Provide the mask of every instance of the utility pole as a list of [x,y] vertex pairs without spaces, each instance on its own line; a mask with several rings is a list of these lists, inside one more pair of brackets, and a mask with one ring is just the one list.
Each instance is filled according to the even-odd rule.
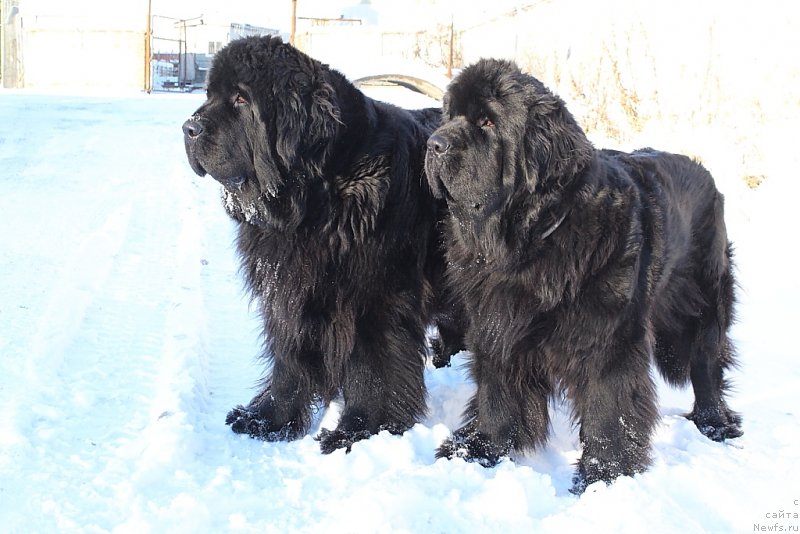
[[5,22],[7,15],[5,12],[5,1],[0,0],[0,88],[4,87],[6,86],[5,77]]
[[151,58],[152,54],[151,50],[152,32],[152,0],[148,0],[147,21],[145,38],[144,69],[145,67],[144,76],[144,88],[145,92],[150,93],[152,89],[151,70]]
[[454,27],[453,16],[451,15],[450,33],[449,46],[449,54],[447,70],[447,77],[452,80],[452,75],[454,52]]
[[295,47],[296,23],[296,18],[297,0],[292,0],[292,10],[291,23],[290,44]]

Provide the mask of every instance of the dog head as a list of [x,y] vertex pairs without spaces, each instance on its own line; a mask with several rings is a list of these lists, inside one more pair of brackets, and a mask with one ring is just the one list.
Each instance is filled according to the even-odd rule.
[[513,62],[500,60],[481,60],[463,71],[450,85],[444,98],[443,123],[429,139],[426,166],[429,183],[435,195],[446,198],[452,214],[461,221],[475,224],[498,215],[519,195],[535,196],[565,185],[590,161],[593,148],[559,97],[553,94],[538,80],[521,72]]
[[208,78],[207,100],[183,125],[185,147],[190,166],[199,175],[209,174],[225,187],[226,205],[232,214],[248,220],[267,217],[267,204],[280,196],[285,188],[296,186],[291,182],[302,181],[312,175],[319,175],[341,124],[337,96],[329,83],[327,67],[275,37],[251,37],[232,42],[215,56]]

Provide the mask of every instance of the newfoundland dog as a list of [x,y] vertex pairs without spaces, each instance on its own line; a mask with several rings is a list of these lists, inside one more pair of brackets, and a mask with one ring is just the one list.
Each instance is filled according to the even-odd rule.
[[[344,406],[337,428],[318,435],[322,452],[328,453],[383,430],[402,434],[427,411],[423,373],[426,350],[426,327],[431,306],[446,308],[444,295],[437,292],[444,270],[438,224],[445,204],[433,199],[424,176],[426,141],[441,116],[432,110],[408,111],[367,98],[340,74],[276,38],[264,37],[235,40],[215,56],[208,79],[207,100],[183,126],[188,163],[199,176],[209,174],[223,185],[224,208],[238,223],[237,244],[246,285],[259,305],[264,322],[265,358],[271,366],[260,391],[247,406],[235,407],[226,418],[233,431],[270,441],[295,439],[307,434],[316,404],[343,394]],[[460,349],[461,339],[456,322],[441,316],[438,362],[444,364],[448,354]]]
[[444,100],[444,124],[429,138],[426,171],[433,192],[448,202],[447,251],[449,282],[465,298],[468,320],[467,347],[473,354],[469,368],[478,388],[465,411],[465,425],[439,447],[437,457],[461,457],[490,467],[510,452],[542,446],[548,437],[548,399],[561,392],[571,399],[583,452],[576,469],[573,491],[579,493],[589,484],[643,471],[648,464],[651,435],[659,415],[650,363],[653,356],[662,375],[673,385],[693,384],[695,404],[688,416],[703,434],[716,442],[742,435],[740,417],[726,405],[724,372],[735,364],[734,350],[728,335],[735,293],[729,244],[723,218],[723,199],[707,170],[684,156],[645,149],[630,153],[594,149],[560,99],[509,61],[483,60],[465,70],[451,83]]

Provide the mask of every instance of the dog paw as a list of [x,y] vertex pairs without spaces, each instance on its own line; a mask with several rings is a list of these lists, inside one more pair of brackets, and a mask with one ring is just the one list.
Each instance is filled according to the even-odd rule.
[[713,441],[720,442],[742,436],[743,432],[741,428],[741,417],[737,414],[729,410],[721,412],[713,412],[693,411],[686,416],[690,421],[694,422],[700,432]]
[[602,481],[608,485],[617,477],[608,473],[601,473],[601,470],[596,469],[592,470],[587,470],[581,461],[577,466],[572,478],[572,485],[569,489],[570,493],[577,496],[582,495],[591,484]]
[[432,361],[435,368],[451,367],[451,356],[445,349],[442,340],[439,338],[433,338],[430,343],[433,354]]
[[487,468],[496,466],[510,451],[510,447],[501,447],[492,442],[487,436],[479,432],[458,432],[444,441],[437,450],[435,458],[461,458],[467,461],[477,463]]
[[[616,462],[601,462],[596,459],[588,460],[582,458],[578,463],[572,478],[572,485],[568,491],[572,494],[578,496],[582,495],[589,486],[597,482],[605,482],[608,486],[618,477],[622,475]],[[632,469],[629,475],[636,471]],[[591,466],[587,469],[587,463]]]
[[738,425],[729,423],[723,425],[701,424],[696,423],[697,426],[701,433],[713,441],[720,442],[724,442],[725,440],[737,438],[742,436],[743,432]]
[[281,425],[276,425],[267,418],[252,410],[242,406],[237,406],[226,415],[226,424],[230,426],[234,433],[246,434],[254,438],[266,441],[288,441],[299,438],[296,426],[291,422]]
[[576,495],[581,495],[587,487],[597,482],[605,482],[608,486],[620,477],[637,475],[646,471],[651,461],[648,452],[648,443],[637,442],[632,440],[624,443],[616,443],[606,438],[586,438],[582,439],[583,453],[576,465],[576,469],[572,479],[572,486],[569,491]]
[[583,494],[590,483],[586,476],[584,471],[580,465],[573,474],[572,481],[572,485],[569,490],[570,493],[574,495],[579,496]]
[[320,449],[323,454],[329,454],[339,449],[344,448],[347,454],[351,451],[352,445],[356,442],[370,437],[371,433],[366,430],[350,431],[338,429],[331,430],[322,428],[315,438],[320,444]]

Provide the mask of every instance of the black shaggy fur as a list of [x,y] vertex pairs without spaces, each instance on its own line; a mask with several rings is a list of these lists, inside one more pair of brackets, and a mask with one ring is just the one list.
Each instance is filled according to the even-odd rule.
[[[384,429],[401,434],[427,411],[423,372],[426,349],[425,331],[431,305],[443,304],[445,297],[436,292],[444,270],[437,225],[444,207],[431,196],[423,173],[425,143],[439,117],[437,110],[408,111],[367,98],[340,74],[275,38],[250,38],[234,41],[216,55],[208,80],[208,99],[183,126],[189,162],[198,175],[209,174],[224,185],[224,207],[239,224],[237,245],[247,286],[259,303],[264,322],[265,357],[272,367],[260,393],[246,406],[235,407],[226,418],[234,431],[267,440],[292,440],[308,432],[314,405],[344,394],[344,408],[337,429],[320,433],[321,451],[328,453]],[[462,345],[458,324],[444,320],[437,361],[442,364]]]
[[548,398],[562,390],[572,402],[583,451],[574,480],[574,491],[581,492],[590,483],[640,472],[648,466],[651,435],[658,418],[656,394],[650,372],[653,355],[660,373],[673,385],[693,384],[695,407],[688,416],[707,437],[719,441],[741,435],[740,417],[726,405],[724,371],[734,365],[734,351],[727,333],[735,300],[730,248],[723,218],[723,199],[704,167],[683,156],[646,149],[630,153],[594,149],[561,100],[537,80],[505,61],[483,60],[465,70],[449,87],[444,104],[444,123],[429,140],[426,168],[432,190],[449,203],[448,252],[450,282],[464,297],[470,322],[466,345],[473,353],[470,369],[478,388],[465,413],[465,425],[439,448],[438,457],[462,457],[491,466],[514,449],[529,449],[542,445],[548,437]]

